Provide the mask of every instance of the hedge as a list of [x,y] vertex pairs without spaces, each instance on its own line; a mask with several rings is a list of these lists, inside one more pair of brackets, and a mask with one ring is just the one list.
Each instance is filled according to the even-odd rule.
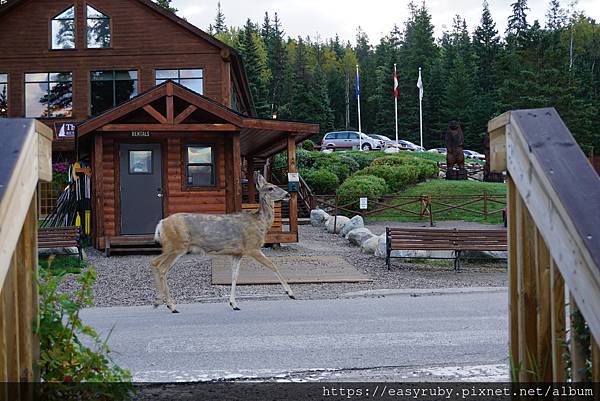
[[337,194],[339,197],[339,204],[342,206],[352,203],[352,204],[349,208],[357,210],[359,207],[359,198],[366,197],[371,201],[379,200],[388,190],[388,188],[384,179],[375,176],[365,175],[355,175],[343,182],[338,189]]
[[325,169],[319,170],[310,170],[306,172],[303,176],[308,185],[312,190],[316,194],[334,194],[336,190],[339,185],[339,180],[337,176],[330,171]]

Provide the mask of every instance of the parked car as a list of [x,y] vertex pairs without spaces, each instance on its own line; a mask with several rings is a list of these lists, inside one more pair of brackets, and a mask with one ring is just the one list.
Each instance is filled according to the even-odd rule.
[[[337,132],[332,132],[325,134],[320,144],[321,148],[329,148],[333,149],[338,148],[349,148],[347,149],[357,148],[361,146],[358,132],[354,131],[341,131]],[[375,139],[361,132],[362,146],[362,150],[385,149],[385,143],[383,140]]]
[[417,151],[422,152],[426,150],[424,148],[409,141],[404,140],[400,140],[399,143],[400,144],[408,148],[412,151]]
[[368,135],[376,140],[380,140],[384,142],[384,147],[387,148],[397,148],[400,150],[411,150],[410,148],[401,144],[400,143],[396,144],[396,141],[386,136],[377,134]]
[[485,160],[485,155],[482,154],[475,151],[469,150],[463,150],[463,152],[466,158],[470,159],[474,159]]
[[447,154],[447,150],[444,146],[444,148],[433,148],[428,150],[428,152],[435,153],[443,154]]

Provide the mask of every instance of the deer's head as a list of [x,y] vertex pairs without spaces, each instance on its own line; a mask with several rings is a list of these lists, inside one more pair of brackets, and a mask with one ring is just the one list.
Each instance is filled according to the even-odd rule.
[[267,182],[263,176],[259,173],[255,173],[255,179],[257,190],[259,191],[260,197],[273,202],[282,201],[288,201],[290,198],[290,194],[286,191],[277,186]]

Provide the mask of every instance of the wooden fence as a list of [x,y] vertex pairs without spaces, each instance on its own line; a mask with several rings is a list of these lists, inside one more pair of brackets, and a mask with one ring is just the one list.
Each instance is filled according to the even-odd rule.
[[489,122],[491,153],[491,169],[496,172],[507,171],[509,191],[508,221],[509,259],[509,319],[511,368],[513,380],[520,382],[542,381],[547,382],[600,382],[600,352],[598,346],[600,335],[600,215],[600,180],[556,111],[552,108],[509,112]]
[[[52,177],[51,164],[51,149],[52,131],[44,125],[33,120],[19,119],[0,119],[0,212],[0,294],[0,382],[37,381],[39,378],[34,369],[39,353],[39,343],[33,333],[33,326],[37,311],[37,286],[35,278],[38,263],[37,254],[37,236],[38,216],[37,191],[38,181],[50,181]],[[0,399],[21,399],[20,388],[0,386]]]
[[342,203],[338,195],[316,195],[315,198],[317,206],[331,214],[361,215],[364,219],[371,218],[380,219],[387,218],[391,219],[398,218],[412,218],[420,220],[427,220],[432,227],[436,219],[455,211],[462,211],[486,220],[494,216],[502,215],[507,202],[505,195],[483,193],[468,195],[444,196],[421,195],[417,196],[406,196],[398,195],[386,196],[380,199],[367,199],[368,209],[360,209],[360,199]]

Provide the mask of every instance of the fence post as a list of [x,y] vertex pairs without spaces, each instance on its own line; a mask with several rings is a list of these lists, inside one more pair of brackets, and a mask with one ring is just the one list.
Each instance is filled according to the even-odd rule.
[[430,227],[433,227],[434,225],[433,221],[432,202],[432,196],[430,195],[427,196],[427,201],[429,209]]
[[337,232],[336,231],[337,224],[338,206],[338,196],[336,193],[335,198],[335,203],[334,216],[333,233]]

